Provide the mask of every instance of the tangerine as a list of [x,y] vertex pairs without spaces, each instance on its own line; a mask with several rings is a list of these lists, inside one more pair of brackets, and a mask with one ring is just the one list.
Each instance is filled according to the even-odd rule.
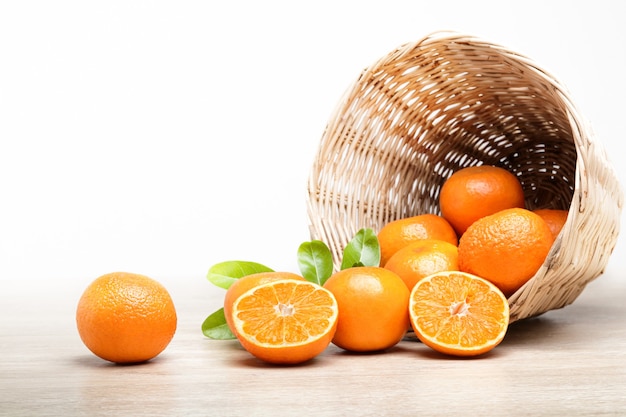
[[525,208],[524,193],[521,184],[515,175],[503,168],[488,165],[466,167],[454,172],[444,183],[440,191],[439,204],[442,215],[453,227],[460,237],[472,223],[481,218],[508,208]]
[[395,220],[388,223],[382,227],[377,235],[381,252],[380,266],[385,266],[387,262],[395,252],[409,244],[419,240],[428,239],[436,239],[445,241],[454,245],[458,245],[458,238],[455,231],[448,221],[438,215],[428,213]]
[[266,362],[277,364],[295,364],[307,361],[322,353],[331,342],[337,328],[338,318],[338,304],[332,293],[320,285],[304,280],[285,279],[263,283],[250,289],[237,298],[233,304],[232,313],[234,332],[244,348],[254,356]]
[[461,238],[458,249],[459,270],[483,277],[496,285],[507,297],[512,295],[531,278],[532,278],[543,264],[551,248],[553,241],[552,233],[544,220],[538,215],[526,209],[514,208],[504,210],[478,220],[470,226]]
[[174,336],[177,325],[176,310],[170,295],[164,286],[151,278],[138,274],[122,272],[117,272],[104,275],[96,279],[86,288],[79,301],[76,312],[76,322],[80,338],[89,350],[102,359],[117,363],[135,363],[148,361],[162,352],[168,345]]
[[503,339],[507,331],[509,320],[509,307],[506,297],[496,286],[483,278],[459,271],[444,271],[425,277],[416,284],[411,291],[409,308],[411,324],[417,337],[426,345],[439,352],[457,356],[474,356],[486,353],[496,347]]
[[536,209],[533,213],[540,215],[547,224],[551,231],[553,235],[554,239],[556,239],[560,233],[567,219],[568,215],[568,211],[560,209]]
[[384,267],[394,272],[403,279],[409,290],[422,278],[437,272],[452,270],[458,270],[458,247],[448,242],[434,239],[424,239],[410,244],[396,252],[388,261]]
[[333,293],[339,306],[338,326],[332,342],[337,346],[347,351],[365,352],[385,350],[394,346],[403,338],[409,326],[408,307],[409,291],[401,278],[393,272],[380,267],[365,266],[348,268],[335,273],[324,283],[324,287]]

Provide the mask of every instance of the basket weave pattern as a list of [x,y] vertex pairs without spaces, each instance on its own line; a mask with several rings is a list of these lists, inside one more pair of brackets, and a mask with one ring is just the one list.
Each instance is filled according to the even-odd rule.
[[568,220],[541,269],[526,285],[509,298],[512,322],[571,304],[590,281],[601,275],[616,243],[624,194],[602,148],[595,143],[589,127],[582,119],[565,89],[555,78],[522,55],[477,38],[453,33],[436,33],[419,41],[403,45],[365,69],[340,100],[325,129],[309,178],[308,203],[311,237],[322,240],[330,246],[337,266],[346,243],[360,228],[369,227],[377,231],[391,220],[424,213],[440,214],[438,206],[439,191],[444,181],[458,168],[482,164],[501,166],[515,174],[523,186],[527,208],[556,208],[569,210]]

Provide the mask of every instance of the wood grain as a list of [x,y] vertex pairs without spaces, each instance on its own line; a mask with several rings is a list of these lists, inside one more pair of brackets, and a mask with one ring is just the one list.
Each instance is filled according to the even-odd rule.
[[200,279],[162,281],[170,290],[178,309],[179,327],[172,343],[158,358],[146,364],[116,367],[90,354],[79,339],[74,322],[75,305],[86,282],[71,288],[45,287],[13,289],[0,295],[0,416],[195,416],[274,416],[317,415],[321,416],[482,415],[550,416],[555,415],[626,415],[626,302],[626,282],[614,274],[593,281],[573,305],[512,324],[503,343],[488,355],[475,359],[457,359],[441,356],[415,341],[404,341],[388,352],[375,354],[349,354],[333,346],[307,365],[291,367],[273,367],[255,360],[234,341],[211,341],[202,335],[200,325],[207,315],[220,306],[223,291]]

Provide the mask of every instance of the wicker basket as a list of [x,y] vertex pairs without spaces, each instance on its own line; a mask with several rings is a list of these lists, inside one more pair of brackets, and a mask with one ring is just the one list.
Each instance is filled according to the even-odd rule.
[[424,213],[439,213],[438,200],[440,187],[452,173],[462,167],[483,164],[502,166],[515,174],[523,185],[527,208],[557,208],[570,210],[568,219],[542,267],[529,282],[509,298],[511,322],[571,304],[590,281],[602,274],[617,240],[621,211],[624,199],[623,191],[603,149],[595,142],[588,125],[580,116],[563,85],[529,59],[503,47],[463,34],[438,32],[416,42],[403,45],[365,69],[341,99],[324,132],[310,175],[308,189],[308,209],[311,237],[328,243],[338,266],[344,246],[360,228],[369,227],[377,231],[391,220]]

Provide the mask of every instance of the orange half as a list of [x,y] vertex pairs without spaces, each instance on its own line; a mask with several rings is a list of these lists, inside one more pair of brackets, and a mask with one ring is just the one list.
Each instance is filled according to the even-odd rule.
[[497,287],[485,279],[468,273],[455,271],[446,271],[430,275],[422,279],[414,286],[410,296],[409,310],[411,323],[416,335],[424,344],[441,353],[458,356],[475,356],[488,352],[499,344],[505,336],[509,322],[509,307],[507,299]]
[[307,361],[320,354],[331,342],[337,328],[338,308],[336,299],[331,292],[319,285],[311,282],[287,279],[262,284],[247,291],[236,299],[233,306],[232,317],[236,335],[243,347],[254,356],[269,363],[284,364],[294,364]]

